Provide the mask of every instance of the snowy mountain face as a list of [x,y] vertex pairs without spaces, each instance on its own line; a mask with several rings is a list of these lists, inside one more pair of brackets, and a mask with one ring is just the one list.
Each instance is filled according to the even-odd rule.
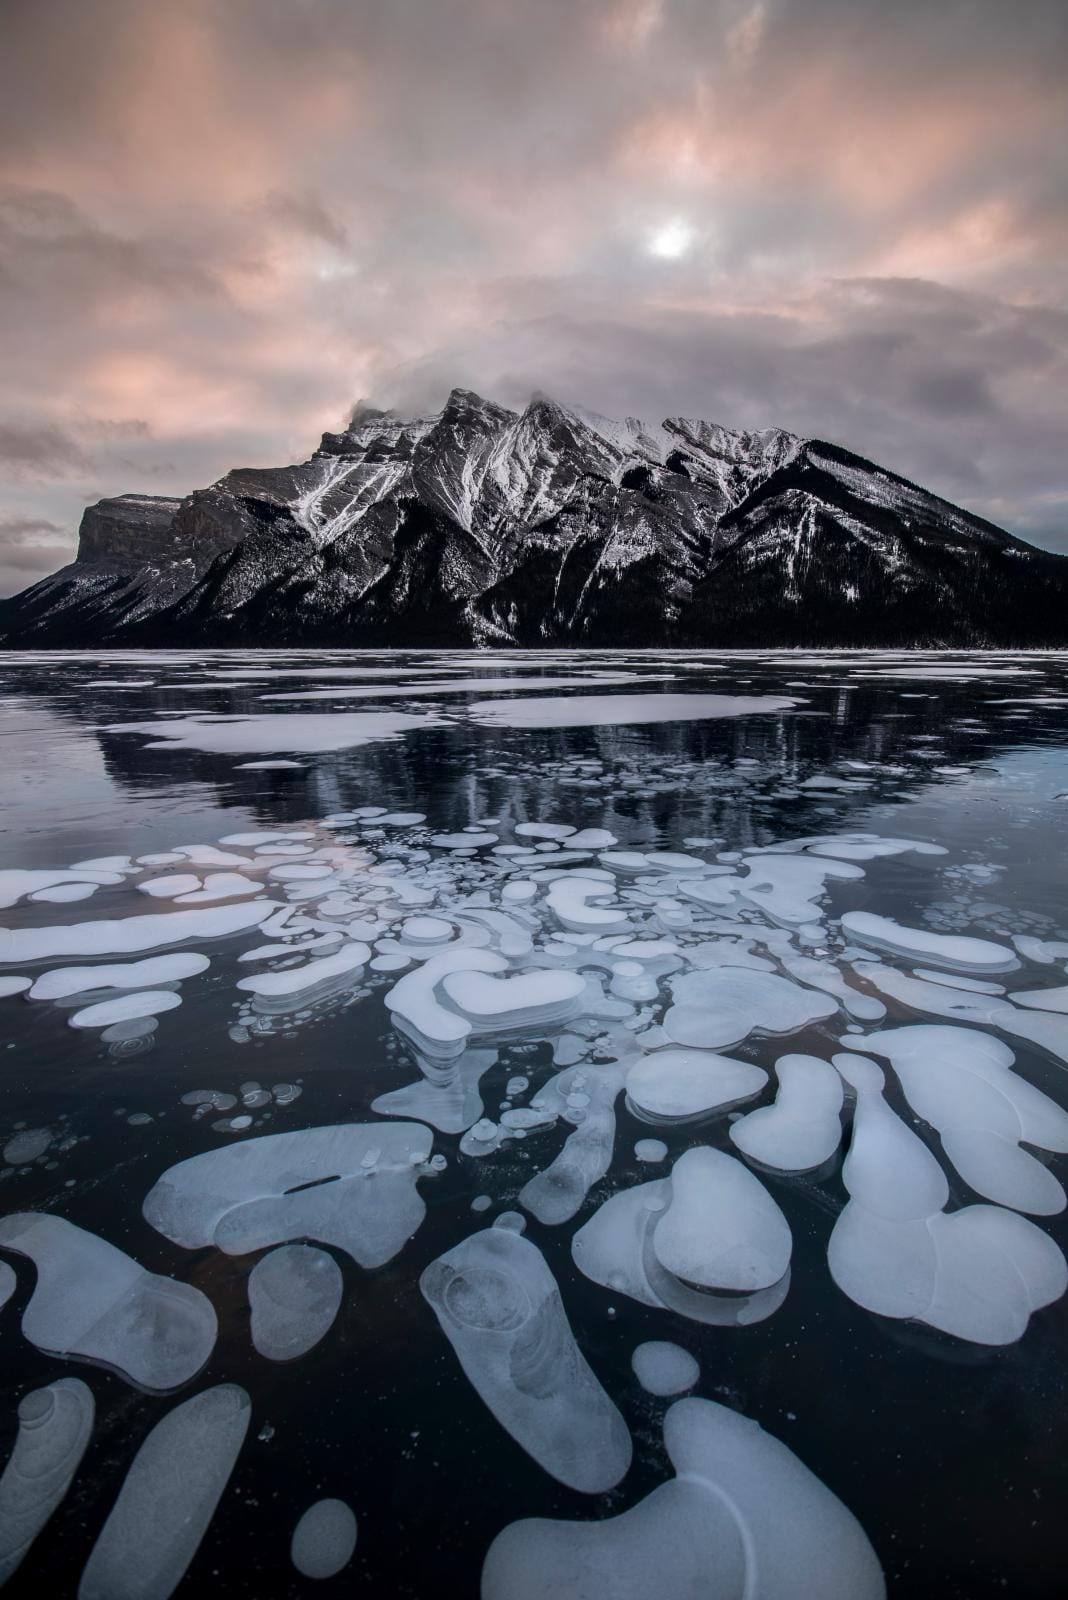
[[539,397],[517,414],[458,388],[439,414],[411,419],[360,406],[343,434],[327,434],[310,460],[292,467],[237,470],[181,501],[136,495],[103,501],[85,511],[76,562],[0,606],[2,645],[142,644],[699,646],[830,645],[1032,645],[1068,643],[1068,560],[1039,551],[846,450],[774,429],[751,434],[677,416],[651,426],[631,417],[620,423]]

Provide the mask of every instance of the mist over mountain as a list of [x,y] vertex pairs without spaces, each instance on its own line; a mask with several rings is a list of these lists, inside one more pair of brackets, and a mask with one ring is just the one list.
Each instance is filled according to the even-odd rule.
[[619,423],[539,395],[518,413],[456,388],[440,412],[413,418],[358,405],[344,433],[326,434],[310,459],[300,465],[235,471],[182,499],[132,494],[100,502],[84,512],[76,561],[0,606],[0,642],[6,647],[255,645],[442,646],[1028,646],[1068,644],[1068,559],[1040,551],[840,446],[774,429],[753,433],[677,416],[651,426],[631,417]]

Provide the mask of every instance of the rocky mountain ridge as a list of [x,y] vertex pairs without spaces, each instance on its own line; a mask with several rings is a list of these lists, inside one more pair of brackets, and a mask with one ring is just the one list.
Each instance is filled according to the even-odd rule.
[[631,417],[620,423],[537,396],[520,414],[456,388],[439,414],[411,419],[360,405],[342,434],[326,434],[309,461],[290,467],[237,470],[181,500],[127,494],[86,510],[76,562],[0,605],[0,646],[118,645],[588,646],[1068,645],[1068,560],[1034,548],[842,447],[775,429],[752,433],[676,416],[650,427]]

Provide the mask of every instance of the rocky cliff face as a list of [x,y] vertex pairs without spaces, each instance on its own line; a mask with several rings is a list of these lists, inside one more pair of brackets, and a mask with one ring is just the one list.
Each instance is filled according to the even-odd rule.
[[238,470],[180,501],[129,495],[88,508],[76,563],[0,606],[0,643],[9,646],[50,644],[509,645],[1035,645],[1068,643],[1068,560],[1038,551],[847,450],[777,430],[750,434],[680,417],[650,427],[633,418],[619,423],[539,397],[518,414],[456,389],[439,415],[410,419],[360,406],[343,434],[326,434],[310,461],[286,468]]

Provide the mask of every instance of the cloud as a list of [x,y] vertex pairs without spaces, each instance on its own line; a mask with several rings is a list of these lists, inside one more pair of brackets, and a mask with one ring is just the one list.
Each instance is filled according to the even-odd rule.
[[[183,493],[238,465],[302,457],[359,397],[430,408],[459,382],[520,405],[535,387],[616,414],[702,414],[739,426],[779,425],[835,438],[1046,544],[1064,539],[1068,192],[1062,153],[1068,141],[1068,13],[1060,0],[1022,0],[1013,7],[901,0],[546,0],[532,8],[485,0],[227,0],[148,8],[134,0],[8,0],[0,91],[0,498],[32,489],[38,513],[73,529],[81,500],[138,487]],[[86,418],[143,418],[144,430],[94,436]]]

